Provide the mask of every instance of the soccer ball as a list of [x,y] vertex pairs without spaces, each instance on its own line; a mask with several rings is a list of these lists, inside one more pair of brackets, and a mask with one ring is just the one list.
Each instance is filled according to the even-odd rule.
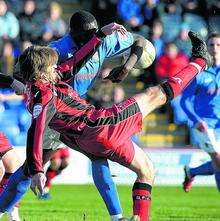
[[[146,43],[146,45],[144,49],[141,57],[134,67],[136,69],[145,69],[149,67],[153,62],[155,59],[156,53],[155,49],[153,45],[149,40],[145,39]],[[130,55],[131,50],[130,48],[126,50],[123,53],[113,57],[105,59],[104,63],[102,67],[103,69],[107,68],[108,69],[112,69],[116,67],[118,67],[124,64],[127,60]]]
[[151,42],[149,40],[145,39],[146,43],[146,45],[144,49],[141,57],[137,63],[135,64],[134,68],[137,69],[145,69],[149,67],[153,62],[155,59],[156,53],[155,48]]

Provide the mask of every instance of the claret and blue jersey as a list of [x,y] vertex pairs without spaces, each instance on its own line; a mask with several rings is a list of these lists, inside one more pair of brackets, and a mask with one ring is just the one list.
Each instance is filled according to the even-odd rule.
[[[133,35],[127,31],[126,36],[122,36],[117,32],[113,33],[113,34],[106,36],[101,44],[98,48],[96,52],[87,62],[80,70],[75,76],[73,82],[72,80],[71,86],[78,92],[81,97],[85,97],[89,89],[93,84],[93,83],[97,77],[102,65],[105,58],[112,57],[119,54],[123,52],[127,49],[134,43]],[[56,50],[59,56],[59,61],[62,62],[67,59],[72,57],[78,48],[69,33],[62,38],[56,41],[50,43],[49,46]]]

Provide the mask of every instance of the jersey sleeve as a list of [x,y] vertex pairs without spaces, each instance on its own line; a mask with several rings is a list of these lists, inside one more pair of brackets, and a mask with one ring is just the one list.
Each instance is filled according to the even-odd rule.
[[104,38],[104,42],[103,46],[106,54],[106,57],[111,57],[119,54],[123,52],[129,48],[134,43],[134,39],[132,34],[129,32],[127,32],[125,36],[121,34],[118,32],[114,32],[113,34],[106,36],[105,40]]
[[43,161],[42,154],[43,156],[42,149],[43,141],[45,130],[55,112],[55,108],[54,108],[52,99],[53,95],[51,90],[43,90],[35,86],[32,86],[31,90],[32,110],[31,109],[32,115],[32,122],[27,135],[27,159],[28,167],[30,175],[33,175],[39,172],[43,172]]

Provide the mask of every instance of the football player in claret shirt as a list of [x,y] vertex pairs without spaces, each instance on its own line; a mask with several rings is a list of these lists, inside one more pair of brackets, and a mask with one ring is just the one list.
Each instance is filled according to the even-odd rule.
[[[151,54],[152,47],[150,42],[147,40],[147,50],[143,50],[146,41],[143,37],[137,36],[134,38],[133,34],[126,32],[123,26],[115,23],[112,23],[99,29],[95,17],[90,13],[86,11],[78,11],[73,14],[70,20],[70,32],[63,37],[49,44],[49,47],[53,48],[57,53],[59,58],[59,63],[66,61],[66,59],[78,58],[75,54],[76,51],[80,49],[81,53],[86,56],[74,66],[72,71],[74,74],[72,82],[70,79],[69,83],[78,93],[81,97],[86,98],[88,90],[91,88],[95,80],[99,77],[103,62],[107,58],[111,61],[108,61],[114,68],[115,62],[111,59],[114,58],[118,61],[124,60],[121,57],[126,57],[124,66],[118,62],[121,66],[121,70],[125,70],[120,75],[116,72],[112,72],[108,77],[111,81],[120,81],[125,77],[133,66],[133,59],[134,53],[138,53],[142,55],[140,61],[148,58]],[[108,163],[105,158],[95,158],[90,158],[92,162],[92,174],[94,182],[106,205],[112,221],[116,221],[123,216],[117,192],[116,187],[111,176]],[[84,44],[94,38],[94,35],[102,39],[92,49],[89,53]],[[46,175],[53,177],[57,172],[50,168]],[[130,49],[130,58],[122,54]],[[153,61],[154,57],[154,53],[152,53],[152,59],[150,59],[151,63],[147,62],[149,66]],[[64,71],[66,66],[62,65],[61,71]],[[42,196],[46,196],[49,194],[45,194]]]
[[[94,16],[85,11],[81,11],[74,13],[70,21],[70,32],[62,38],[50,44],[56,51],[59,57],[59,61],[63,61],[69,57],[71,58],[58,66],[59,72],[65,72],[62,77],[65,79],[72,76],[66,73],[70,68],[74,74],[74,81],[70,82],[79,93],[81,96],[85,96],[87,91],[92,85],[95,80],[98,76],[103,62],[105,58],[111,58],[107,63],[112,62],[112,56],[117,56],[117,62],[110,66],[112,67],[122,65],[119,69],[121,73],[117,71],[112,72],[108,77],[111,81],[121,81],[127,74],[136,62],[134,58],[136,55],[140,56],[138,67],[147,67],[152,63],[155,56],[154,49],[150,42],[140,37],[133,39],[133,35],[127,32],[121,25],[113,23],[103,27],[99,30]],[[108,209],[112,221],[118,221],[122,216],[122,211],[115,186],[110,173],[107,160],[103,158],[95,157],[89,157],[92,161],[92,172],[95,183]],[[47,135],[44,140],[43,145],[45,148],[55,150],[62,143],[56,139],[55,132],[47,129]],[[19,193],[23,193],[27,190],[30,180],[25,178],[22,182],[22,192],[18,187],[16,196],[19,198]],[[18,78],[22,81],[19,70],[15,75]],[[13,182],[18,182],[19,178],[24,179],[19,175]],[[20,83],[13,80],[15,88]],[[21,85],[15,89],[21,90]],[[131,49],[128,54],[127,49]],[[123,52],[126,52],[126,56],[124,56]],[[145,46],[145,50],[142,49]],[[146,47],[145,42],[147,42]]]
[[[43,169],[44,159],[49,152],[45,153],[42,149],[42,145],[45,129],[48,127],[60,133],[60,140],[68,146],[85,154],[100,157],[104,157],[117,162],[133,171],[137,174],[137,178],[133,186],[133,214],[139,216],[141,221],[148,221],[151,201],[151,192],[154,176],[154,171],[153,164],[141,148],[134,145],[131,140],[131,136],[141,130],[142,119],[156,108],[164,104],[174,97],[178,96],[191,80],[207,66],[211,64],[211,59],[207,51],[206,45],[194,32],[188,33],[192,43],[192,61],[182,70],[162,84],[153,87],[149,87],[145,92],[136,95],[118,104],[113,105],[111,108],[103,108],[97,109],[93,106],[82,99],[79,96],[70,86],[60,80],[56,70],[57,55],[54,50],[46,47],[37,46],[33,46],[24,51],[19,60],[21,71],[24,81],[28,86],[29,109],[32,114],[32,123],[28,131],[27,146],[27,155],[26,164],[15,173],[21,173],[23,177],[30,176],[32,180],[31,188],[35,193],[38,191],[42,193],[46,180]],[[4,192],[0,197],[0,211],[5,212],[11,206],[6,206],[14,200],[11,193],[16,186],[10,185],[10,181]]]

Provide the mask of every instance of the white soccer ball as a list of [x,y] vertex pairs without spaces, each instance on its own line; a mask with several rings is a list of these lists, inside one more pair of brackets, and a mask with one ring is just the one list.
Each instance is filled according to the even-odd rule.
[[[130,55],[131,49],[129,48],[122,53],[118,55],[105,59],[102,68],[101,72],[102,76],[107,76],[112,69],[118,67],[122,65],[126,62]],[[134,69],[145,69],[149,67],[153,62],[155,59],[156,53],[155,49],[153,45],[149,40],[145,39],[146,43],[146,45],[143,51],[143,53],[141,57],[137,63],[135,64]]]
[[149,40],[145,39],[146,43],[146,45],[143,51],[143,53],[141,57],[137,63],[135,64],[134,68],[137,69],[145,69],[149,67],[153,62],[154,61],[156,56],[156,52],[155,48],[151,42]]

